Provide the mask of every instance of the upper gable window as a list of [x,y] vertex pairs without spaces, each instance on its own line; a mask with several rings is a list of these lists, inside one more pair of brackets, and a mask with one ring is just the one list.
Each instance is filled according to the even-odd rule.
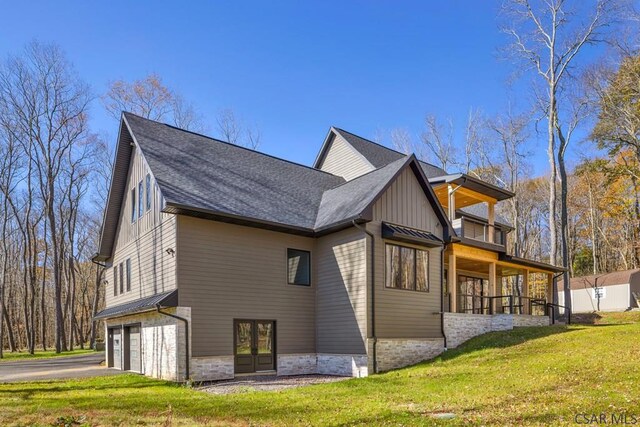
[[389,288],[420,291],[425,292],[429,292],[429,252],[413,248],[390,244],[386,244],[386,261],[385,286]]
[[310,286],[311,282],[311,270],[310,265],[311,259],[309,251],[293,249],[287,249],[287,255],[288,261],[287,265],[288,269],[288,284]]
[[131,191],[131,222],[134,223],[136,219],[136,202],[137,204],[136,195],[136,190],[134,187]]
[[144,213],[144,192],[143,181],[140,181],[138,185],[138,218],[142,217]]
[[150,174],[146,174],[146,209],[148,212],[151,208],[151,181]]
[[126,267],[126,290],[127,292],[131,291],[131,260],[132,259],[128,258],[125,263]]

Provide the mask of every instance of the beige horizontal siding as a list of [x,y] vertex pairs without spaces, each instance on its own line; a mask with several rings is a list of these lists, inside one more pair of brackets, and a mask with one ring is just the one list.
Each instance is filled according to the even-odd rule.
[[350,354],[366,353],[367,290],[366,245],[365,233],[355,228],[351,228],[347,230],[319,238],[317,244],[318,276],[317,303],[318,353]]
[[[118,295],[114,297],[114,267],[107,268],[105,277],[108,282],[106,289],[106,306],[109,307],[171,290],[176,289],[175,273],[176,263],[175,256],[166,252],[168,248],[176,249],[176,216],[171,216],[162,223],[156,227],[147,231],[135,240],[124,245],[116,243],[115,254],[112,260],[113,267],[122,264],[124,271],[123,276],[126,280],[126,260],[131,258],[131,291],[126,292],[126,281],[124,287],[125,291],[122,295],[118,289]],[[118,287],[120,286],[118,277]]]
[[429,251],[429,292],[385,288],[385,243],[399,244],[392,241],[386,242],[381,237],[381,223],[384,221],[431,232],[442,239],[442,229],[433,209],[413,173],[410,169],[406,169],[377,201],[373,208],[373,221],[366,226],[376,237],[375,256],[376,260],[375,277],[376,337],[381,338],[434,338],[441,337],[441,321],[439,313],[441,309],[441,257],[440,248],[431,249],[421,246],[401,244]]
[[[150,172],[145,160],[137,146],[133,150],[129,169],[127,182],[121,210],[119,223],[116,236],[116,245],[124,246],[137,239],[148,231],[156,227],[163,221],[171,217],[173,214],[162,213],[163,203],[162,196],[156,184],[155,179],[151,176],[151,188],[152,194],[150,210],[146,211],[146,175]],[[138,198],[138,186],[141,181],[145,190],[144,201],[143,199],[144,209],[143,217],[139,217],[137,208]],[[132,204],[131,193],[134,188],[136,189],[136,220],[132,224],[131,217],[131,212]]]
[[[315,326],[316,258],[315,239],[247,227],[188,217],[179,216],[178,221],[178,243],[177,247],[179,292],[180,305],[191,307],[192,323],[192,351],[194,357],[226,355],[233,355],[233,319],[260,319],[276,321],[276,352],[281,353],[315,353]],[[312,286],[291,285],[287,284],[287,248],[311,251]]]
[[347,180],[350,180],[367,173],[375,169],[367,159],[356,150],[341,136],[336,134],[329,147],[320,168],[322,170],[338,176],[341,176]]
[[[105,277],[108,282],[106,289],[106,307],[116,305],[175,289],[175,257],[165,251],[170,248],[175,249],[176,243],[176,219],[174,215],[160,212],[163,206],[162,197],[155,183],[155,179],[151,175],[151,208],[146,210],[146,176],[150,171],[139,149],[134,147],[129,168],[126,188],[121,210],[112,257],[108,263],[116,267],[123,263],[124,293],[120,293],[120,285],[118,276],[118,295],[114,297],[114,267],[107,268]],[[139,181],[142,181],[145,192],[143,201],[144,209],[142,217],[136,216],[136,222],[131,222],[131,191],[135,186],[137,195]],[[131,259],[131,291],[126,291],[126,259]]]

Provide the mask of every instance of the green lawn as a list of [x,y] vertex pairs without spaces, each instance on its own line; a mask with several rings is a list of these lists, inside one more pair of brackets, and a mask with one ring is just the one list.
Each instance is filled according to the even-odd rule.
[[79,355],[89,353],[93,351],[89,349],[74,349],[76,350],[60,353],[56,353],[55,350],[50,350],[44,351],[40,350],[36,350],[34,354],[31,354],[27,352],[15,352],[13,353],[6,350],[3,353],[3,357],[0,361],[0,363],[5,362],[18,360],[23,359],[38,359],[71,356]]
[[[507,332],[493,333],[477,338],[431,362],[376,376],[277,392],[249,392],[233,395],[215,396],[169,383],[134,375],[126,375],[84,380],[0,385],[0,425],[49,425],[61,416],[95,425],[435,425],[573,425],[576,413],[624,413],[640,416],[640,323],[612,325],[526,328]],[[450,420],[434,419],[433,413],[454,412],[457,418]]]

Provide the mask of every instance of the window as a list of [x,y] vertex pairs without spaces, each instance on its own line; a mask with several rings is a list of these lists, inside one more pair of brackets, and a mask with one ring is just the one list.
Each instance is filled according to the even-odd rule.
[[140,181],[138,185],[138,218],[142,217],[142,216],[144,212],[144,192],[143,181]]
[[425,251],[397,245],[386,244],[386,263],[385,286],[389,288],[411,290],[429,292],[429,253]]
[[121,294],[124,293],[124,289],[123,270],[123,265],[121,262],[119,265],[119,276],[120,288],[120,292]]
[[131,291],[131,261],[132,260],[128,259],[126,261],[126,290],[127,292]]
[[118,268],[116,264],[113,268],[114,278],[114,296],[117,296],[118,294]]
[[151,181],[150,174],[146,174],[146,209],[148,212],[151,208]]
[[288,284],[310,286],[311,282],[310,256],[310,252],[296,249],[287,249],[287,253],[288,263],[287,267],[288,271]]
[[131,190],[131,222],[134,223],[136,219],[136,190],[135,188]]

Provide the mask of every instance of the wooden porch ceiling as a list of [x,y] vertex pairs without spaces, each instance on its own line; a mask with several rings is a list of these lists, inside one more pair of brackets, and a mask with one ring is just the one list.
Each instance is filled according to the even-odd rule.
[[[455,191],[455,208],[458,209],[484,202],[491,203],[496,203],[496,199],[491,197],[467,188],[462,187]],[[448,184],[442,184],[440,185],[434,186],[434,191],[442,206],[446,209],[448,209]]]
[[[483,249],[462,245],[464,244],[455,243],[450,245],[447,251],[447,255],[456,255],[456,269],[477,272],[483,274],[489,274],[490,265],[495,263],[497,276],[509,276],[522,274],[526,271],[530,273],[539,273],[552,274],[553,272],[533,267],[525,266],[505,261],[499,261],[497,253]],[[449,260],[447,256],[444,260]]]

